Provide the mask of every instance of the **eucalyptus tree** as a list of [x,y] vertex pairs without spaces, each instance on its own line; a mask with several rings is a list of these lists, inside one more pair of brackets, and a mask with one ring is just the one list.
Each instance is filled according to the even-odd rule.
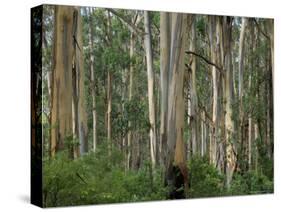
[[149,114],[150,128],[149,132],[150,138],[150,147],[151,157],[152,167],[155,168],[156,162],[156,131],[155,110],[154,89],[154,82],[153,61],[152,48],[151,37],[151,33],[149,11],[144,11],[144,23],[145,33],[144,40],[146,56],[147,69],[148,89]]
[[[64,6],[55,6],[55,13],[54,46],[52,88],[51,129],[51,154],[53,157],[58,150],[64,149],[65,142],[73,142],[71,144],[70,157],[76,157],[87,152],[87,119],[84,104],[85,106],[84,93],[84,75],[82,34],[80,8]],[[78,140],[79,148],[75,141]]]
[[[171,16],[170,52],[169,73],[168,107],[167,128],[168,129],[167,134],[166,169],[166,183],[168,186],[171,194],[173,193],[174,189],[178,189],[176,185],[180,184],[187,190],[188,183],[187,180],[186,157],[183,133],[184,127],[184,105],[183,94],[184,74],[185,66],[184,62],[185,54],[185,50],[187,18],[185,14],[172,13]],[[179,173],[183,178],[185,182],[176,182],[175,177]],[[171,196],[172,199],[176,197]],[[186,195],[184,195],[180,198],[182,198]]]

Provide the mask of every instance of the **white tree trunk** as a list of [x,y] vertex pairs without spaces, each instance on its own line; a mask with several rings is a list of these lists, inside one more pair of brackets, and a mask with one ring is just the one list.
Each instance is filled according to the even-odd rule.
[[89,20],[89,26],[90,24],[89,30],[89,34],[88,34],[90,46],[90,65],[91,83],[92,101],[93,101],[92,106],[93,128],[93,150],[95,153],[97,146],[97,121],[96,102],[95,81],[94,62],[94,55],[93,48],[94,50],[93,39],[93,22],[92,17],[93,13],[92,8],[89,8],[88,14]]
[[161,104],[160,125],[160,155],[162,162],[164,162],[165,152],[162,151],[166,148],[167,142],[167,119],[168,97],[168,89],[170,58],[170,14],[166,12],[161,12],[160,15],[160,34],[161,32],[160,41],[160,79],[161,79],[160,83],[161,87]]
[[233,94],[232,85],[233,85],[232,80],[233,82],[232,75],[232,58],[231,53],[232,55],[231,44],[231,22],[232,22],[230,17],[224,17],[223,20],[223,30],[224,36],[223,34],[224,42],[224,58],[225,80],[225,102],[226,100],[225,107],[226,112],[225,115],[225,124],[226,146],[226,161],[227,159],[226,168],[226,184],[228,188],[229,188],[232,178],[236,165],[236,161],[237,159],[235,153],[235,146],[233,138],[234,124],[232,118],[232,98]]
[[245,35],[247,23],[247,18],[242,18],[242,22],[241,26],[239,42],[239,55],[238,59],[239,63],[239,69],[238,73],[239,73],[238,85],[238,89],[239,109],[239,125],[238,132],[240,144],[243,145],[244,140],[243,136],[244,128],[244,114],[243,105],[244,85],[243,78],[244,74],[244,68],[245,48],[245,43],[244,45],[245,39]]
[[245,37],[246,28],[247,24],[247,18],[242,18],[241,31],[240,31],[239,48],[239,60],[238,58],[239,64],[239,77],[238,84],[239,82],[238,91],[239,99],[241,102],[241,100],[243,93],[243,83],[244,67],[245,47],[244,43]]
[[150,144],[151,160],[153,169],[155,168],[156,162],[156,141],[155,110],[154,89],[154,81],[153,64],[151,36],[150,22],[149,13],[148,11],[144,11],[144,19],[145,35],[144,39],[146,55],[147,68],[148,86],[148,93],[149,111],[150,131]]
[[[217,84],[218,82],[217,78],[218,78],[216,67],[212,66],[212,89],[213,93],[212,104],[212,120],[213,124],[211,132],[210,143],[210,162],[216,166],[217,146],[217,139],[216,141],[217,135],[217,126],[218,100],[218,88]],[[217,29],[216,24],[216,17],[212,16],[211,16],[209,20],[209,24],[210,28],[209,29],[210,41],[211,59],[212,61],[216,61],[217,56],[216,54],[218,50],[217,49],[217,43],[219,42],[219,38],[215,37],[217,36],[216,29]]]
[[74,9],[77,16],[77,28],[75,47],[76,62],[75,63],[77,81],[78,107],[78,117],[77,115],[78,121],[78,133],[80,148],[80,155],[82,155],[88,152],[88,141],[87,134],[88,136],[87,118],[86,109],[85,111],[86,104],[84,96],[85,91],[84,82],[85,77],[83,76],[85,75],[84,70],[84,59],[83,50],[82,25],[82,21],[80,13],[80,8],[78,7]]
[[168,120],[167,118],[168,126],[167,155],[166,176],[166,180],[169,187],[173,189],[175,185],[173,183],[173,166],[177,166],[181,169],[181,173],[182,173],[185,180],[185,187],[187,182],[187,172],[185,168],[185,164],[186,160],[185,150],[183,138],[184,122],[184,104],[183,95],[184,63],[186,35],[186,26],[187,22],[186,15],[181,14],[177,13],[172,13],[171,42],[170,65],[169,83],[168,104]]
[[[197,99],[196,79],[196,58],[193,54],[192,57],[191,55],[192,59],[191,70],[192,70],[191,77],[191,87],[190,91],[191,95],[191,118],[190,122],[191,128],[191,135],[192,153],[193,155],[197,153],[198,146],[199,140],[200,139],[198,135],[197,114],[197,110],[198,106]],[[195,29],[196,23],[196,15],[193,15],[193,19],[191,29],[190,49],[191,50],[189,51],[196,52],[196,27]]]

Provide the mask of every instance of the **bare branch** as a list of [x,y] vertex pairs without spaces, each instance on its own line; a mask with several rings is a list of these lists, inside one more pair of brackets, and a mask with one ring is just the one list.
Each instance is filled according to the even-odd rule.
[[215,67],[216,67],[217,70],[222,74],[223,74],[223,68],[219,67],[218,65],[204,57],[205,56],[200,55],[197,53],[191,51],[186,51],[185,53],[187,54],[191,54],[196,56],[200,58],[206,62],[206,63]]

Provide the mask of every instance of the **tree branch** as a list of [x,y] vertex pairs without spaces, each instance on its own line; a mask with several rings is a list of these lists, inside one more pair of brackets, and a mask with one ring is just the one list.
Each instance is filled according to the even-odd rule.
[[213,62],[204,57],[205,56],[200,55],[197,53],[191,51],[187,51],[184,53],[189,54],[191,54],[196,56],[200,58],[206,62],[206,63],[215,67],[216,67],[217,70],[222,74],[223,74],[223,69]]
[[144,35],[144,33],[141,29],[137,28],[134,24],[127,20],[125,17],[114,10],[110,8],[107,8],[107,10],[116,16],[126,25],[127,25],[130,30],[135,32],[137,35],[141,34],[139,35]]
[[87,182],[79,175],[80,174],[76,172],[76,176],[85,184],[87,185]]
[[74,41],[78,48],[81,53],[81,49],[77,40],[74,34],[73,37]]
[[[199,110],[204,112],[205,114],[205,116],[209,122],[212,127],[215,127],[215,124],[212,119],[208,112],[204,106],[201,106],[201,104],[198,104],[198,108]],[[202,119],[200,116],[199,114],[200,119]]]
[[255,18],[253,19],[255,24],[256,25],[258,30],[269,40],[270,40],[270,37],[260,28],[259,24]]

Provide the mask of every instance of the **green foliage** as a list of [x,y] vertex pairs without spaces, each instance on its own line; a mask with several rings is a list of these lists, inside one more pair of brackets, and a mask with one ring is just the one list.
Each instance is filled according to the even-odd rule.
[[[112,112],[112,124],[116,127],[113,129],[113,133],[122,135],[122,137],[126,135],[126,132],[127,134],[129,130],[136,130],[146,132],[148,132],[150,127],[147,112],[148,114],[147,107],[147,103],[148,102],[139,100],[139,98],[135,97],[134,97],[130,100],[125,100],[121,102],[123,106],[123,107],[122,111],[118,110],[118,105],[116,106],[113,105]],[[131,122],[131,126],[129,128],[129,122]]]
[[202,37],[206,34],[205,30],[206,31],[205,21],[203,17],[201,17],[197,19],[196,27],[197,33],[200,34],[198,35]]
[[189,162],[188,164],[189,176],[190,184],[190,188],[188,192],[188,196],[192,198],[200,197],[204,197],[219,196],[224,192],[224,182],[223,184],[224,177],[218,173],[217,169],[213,166],[209,164],[207,158],[202,158],[198,156],[194,156]]
[[79,146],[79,142],[78,138],[73,137],[73,135],[68,135],[64,140],[64,144],[65,144],[68,150],[70,150],[75,147]]
[[[54,20],[54,6],[47,6],[44,14],[44,44],[42,50],[42,81],[43,87],[42,102],[43,108],[41,116],[44,133],[43,194],[45,206],[57,206],[106,203],[129,202],[166,199],[167,190],[164,186],[162,169],[158,167],[152,174],[150,161],[149,138],[150,123],[148,119],[147,76],[145,53],[143,47],[143,39],[136,34],[135,41],[134,54],[132,59],[129,54],[131,33],[128,27],[115,15],[111,15],[111,27],[108,29],[108,11],[97,7],[91,14],[94,28],[93,37],[93,49],[90,53],[89,42],[89,18],[82,8],[84,66],[85,72],[85,98],[88,121],[88,133],[89,147],[92,147],[93,127],[93,103],[92,88],[95,87],[95,94],[97,118],[97,150],[72,161],[68,155],[79,145],[78,139],[70,135],[64,139],[65,150],[58,153],[55,158],[49,158],[50,142],[50,129],[55,128],[57,124],[50,125],[49,121],[51,108],[47,77],[52,70],[52,51]],[[252,146],[252,160],[256,170],[247,172],[249,164],[246,155],[245,146],[240,145],[238,129],[240,113],[239,101],[237,97],[238,77],[238,55],[241,18],[235,18],[232,28],[232,43],[234,88],[232,104],[232,119],[234,123],[234,132],[230,142],[237,144],[238,165],[241,173],[235,173],[229,189],[225,189],[225,176],[219,172],[206,158],[195,156],[188,162],[189,183],[188,198],[230,195],[241,195],[273,192],[273,156],[265,139],[267,135],[266,129],[268,108],[267,97],[270,68],[267,66],[270,62],[269,51],[269,41],[255,33],[250,36],[246,36],[244,83],[244,94],[242,100],[244,119],[252,118],[252,124],[258,125],[258,134]],[[212,115],[213,81],[211,72],[211,66],[201,59],[196,57],[196,86],[198,105],[197,118],[201,121],[200,115],[202,108],[212,120]],[[160,64],[159,31],[160,13],[150,12],[151,23],[153,58],[153,69],[155,77],[155,111],[157,115],[160,110]],[[138,137],[139,149],[141,156],[139,170],[125,170],[125,157],[114,145],[110,155],[108,151],[108,142],[122,143],[130,129],[132,133],[132,157],[134,153],[134,137]],[[196,52],[211,61],[210,42],[207,16],[197,16],[196,21]],[[112,108],[111,112],[112,138],[109,142],[106,134],[107,98],[108,82],[106,77],[109,71],[112,75]],[[224,118],[225,101],[223,79],[218,76],[218,117]],[[185,120],[188,120],[188,107],[187,100],[190,96],[191,77],[189,72],[184,87],[186,105],[185,110]],[[121,15],[131,22],[135,16],[135,11],[117,10]],[[223,142],[225,128],[221,126],[221,120],[219,120],[217,142]],[[133,96],[129,98],[130,65],[133,65]],[[185,123],[184,136],[184,142],[189,143],[191,134],[190,126]],[[93,68],[95,76],[95,84],[91,83],[90,60],[90,55],[94,56]],[[156,129],[159,129],[160,118],[156,116]],[[143,20],[136,26],[143,31]],[[190,64],[190,55],[185,57],[185,62]],[[129,149],[125,144],[122,151],[126,153]],[[253,39],[254,48],[250,47],[250,39]],[[257,20],[262,28],[265,23]],[[217,65],[222,66],[219,61],[214,61]],[[207,126],[210,121],[205,117]],[[251,76],[251,85],[247,84]],[[207,127],[207,136],[211,129]],[[207,152],[210,145],[207,140]],[[247,135],[247,124],[244,131]]]
[[103,62],[106,67],[111,71],[113,71],[120,67],[121,68],[123,68],[128,67],[129,61],[129,57],[128,53],[124,52],[123,51],[120,55],[120,49],[119,49],[115,46],[116,47],[109,46],[111,47],[105,48],[103,56],[104,61]]
[[225,176],[219,173],[217,169],[213,166],[209,164],[207,158],[200,158],[199,156],[195,156],[190,160],[188,164],[189,172],[190,188],[188,192],[188,197],[192,198],[201,197],[207,197],[227,195],[247,195],[251,194],[272,193],[273,191],[273,184],[272,180],[262,173],[255,171],[249,171],[243,174],[239,173],[235,173],[229,189],[225,188]]
[[256,141],[258,152],[259,158],[258,156],[259,170],[261,172],[267,177],[271,180],[273,180],[273,160],[269,157],[268,152],[268,148],[266,144],[265,144],[260,138],[256,140]]
[[230,189],[228,192],[229,195],[238,195],[255,194],[268,193],[272,193],[273,191],[273,182],[271,181],[264,175],[255,171],[249,171],[242,176],[242,175],[235,174],[233,178]]
[[68,151],[59,153],[53,160],[44,161],[43,168],[44,172],[43,179],[43,190],[44,206],[48,207],[51,206],[62,206],[67,204],[72,205],[79,201],[80,197],[79,191],[80,187],[83,187],[83,181],[78,178],[78,174],[83,175],[83,167],[79,165],[78,161],[71,161],[68,156]]
[[53,159],[49,160],[45,160],[43,165],[44,171],[43,182],[44,204],[45,207],[72,205],[91,204],[113,203],[122,202],[131,202],[149,200],[158,200],[165,199],[165,195],[166,191],[164,187],[160,170],[156,170],[152,179],[151,164],[147,163],[140,169],[137,171],[132,170],[125,172],[122,161],[123,155],[117,149],[113,148],[110,155],[108,153],[106,144],[99,147],[96,153],[91,153],[81,158],[74,160],[68,159],[67,152],[61,152]]

